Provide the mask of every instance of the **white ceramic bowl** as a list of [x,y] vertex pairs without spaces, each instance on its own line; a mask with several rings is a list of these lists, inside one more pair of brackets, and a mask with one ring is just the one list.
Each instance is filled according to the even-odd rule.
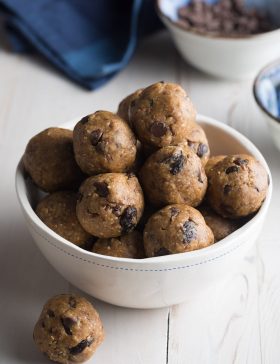
[[[228,38],[221,36],[213,36],[205,34],[200,34],[192,30],[187,30],[176,22],[177,18],[177,9],[189,1],[187,0],[157,0],[157,9],[159,16],[170,32],[176,46],[183,58],[198,69],[213,75],[224,78],[237,79],[242,79],[254,77],[258,70],[266,64],[276,58],[280,57],[280,29],[260,34],[243,37]],[[268,6],[272,13],[275,8],[275,15],[280,13],[280,2],[277,0],[261,1],[266,8]],[[260,1],[254,1],[259,4]]]
[[259,108],[264,116],[268,126],[268,129],[276,147],[280,150],[280,58],[278,60],[268,65],[261,70],[257,76],[254,83],[253,88],[253,93],[257,104]]
[[[204,291],[223,278],[237,269],[238,264],[257,239],[267,212],[272,192],[272,182],[269,187],[267,197],[258,213],[244,226],[223,240],[209,247],[199,250],[185,253],[139,260],[109,257],[88,252],[74,245],[58,235],[50,229],[38,218],[33,209],[38,199],[38,191],[29,180],[24,178],[24,173],[21,161],[16,172],[16,188],[19,201],[29,230],[35,242],[43,254],[54,268],[67,280],[82,290],[95,297],[109,303],[121,306],[135,308],[156,308],[176,304],[189,299]],[[256,147],[244,136],[227,125],[204,116],[198,115],[198,121],[206,131],[209,141],[212,154],[248,153],[256,157],[263,165],[267,171],[271,181],[271,175],[268,167],[263,157]],[[75,121],[61,125],[66,128],[73,128]]]

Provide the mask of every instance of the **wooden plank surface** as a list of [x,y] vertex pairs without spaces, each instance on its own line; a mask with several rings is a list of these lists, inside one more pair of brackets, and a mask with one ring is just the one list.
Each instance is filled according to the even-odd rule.
[[37,351],[32,341],[32,328],[44,302],[51,295],[72,290],[68,283],[56,273],[41,255],[33,243],[25,227],[16,199],[14,187],[14,170],[28,139],[38,131],[98,109],[116,110],[119,101],[130,92],[159,80],[180,82],[190,94],[199,112],[216,118],[233,126],[249,137],[260,149],[265,156],[271,168],[274,181],[274,195],[267,219],[257,248],[253,250],[241,264],[240,272],[197,299],[174,307],[158,310],[131,310],[114,307],[92,299],[103,319],[107,335],[106,340],[95,356],[89,363],[142,364],[168,363],[173,364],[221,363],[278,364],[280,360],[280,273],[280,242],[277,223],[279,212],[280,187],[278,182],[280,177],[279,154],[274,147],[267,132],[265,123],[255,106],[251,91],[252,81],[238,82],[222,81],[202,74],[188,66],[180,59],[171,42],[169,36],[164,33],[155,36],[142,44],[127,68],[106,86],[94,92],[85,91],[69,81],[42,60],[23,56],[16,56],[0,50],[0,73],[1,77],[0,94],[0,160],[1,180],[0,189],[1,207],[0,230],[0,309],[2,313],[0,335],[0,364],[21,364],[48,363]]

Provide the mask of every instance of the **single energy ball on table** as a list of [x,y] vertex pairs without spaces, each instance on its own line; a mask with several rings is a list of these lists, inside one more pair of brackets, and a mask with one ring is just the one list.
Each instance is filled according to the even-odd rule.
[[144,230],[144,246],[147,257],[152,257],[171,254],[181,253],[199,249],[206,247],[214,243],[214,237],[212,231],[206,224],[204,219],[198,210],[184,204],[174,204],[165,207],[153,215],[148,221]]
[[131,118],[131,106],[134,106],[137,98],[138,98],[141,93],[142,93],[143,89],[138,89],[140,90],[137,90],[133,93],[129,95],[119,103],[117,114],[124,120],[128,123],[132,130],[134,129],[133,124]]
[[76,295],[68,294],[63,294],[51,298],[44,306],[40,316],[35,326],[33,336],[35,343],[41,352],[45,354],[51,360],[62,364],[81,363],[87,360],[93,355],[97,348],[104,341],[104,330],[99,315],[90,302],[83,298]]
[[207,178],[209,174],[215,165],[226,157],[226,155],[217,155],[215,156],[211,156],[207,162],[205,166],[205,171],[207,176]]
[[261,206],[266,196],[268,185],[268,176],[266,171],[259,161],[249,155],[241,154],[239,155],[227,156],[213,167],[208,175],[208,184],[207,199],[211,207],[219,214],[224,217],[233,218],[245,217],[257,211]]
[[145,257],[142,235],[137,231],[132,231],[132,232],[122,236],[114,238],[100,239],[97,240],[93,247],[92,252],[104,255],[117,257],[128,258],[140,259]]
[[26,170],[36,185],[43,190],[47,192],[54,192],[63,189],[73,189],[77,188],[84,178],[84,176],[77,164],[74,157],[73,146],[73,131],[66,129],[53,127],[45,130],[34,136],[27,145],[23,158],[23,163]]
[[186,142],[188,145],[195,153],[200,159],[202,163],[203,166],[205,166],[209,159],[210,154],[210,150],[207,138],[205,133],[203,129],[200,125],[196,124],[195,124],[186,137]]
[[88,247],[90,243],[94,241],[94,237],[93,237],[83,229],[76,216],[76,206],[78,197],[77,193],[70,191],[59,191],[51,194],[42,199],[38,204],[36,208],[36,213],[43,222],[51,229],[59,235],[78,246],[84,248]]
[[194,207],[200,204],[206,192],[207,186],[207,179],[199,157],[185,143],[177,146],[167,146],[160,149],[148,158],[141,169],[139,175],[142,186],[149,201],[156,206],[162,206],[174,203],[185,203]]
[[114,173],[108,173],[91,177],[84,181],[79,190],[80,196],[77,205],[77,216],[81,224],[86,231],[95,236],[102,238],[107,238],[116,237],[131,232],[135,228],[141,217],[144,207],[144,199],[142,190],[137,178],[134,174]]
[[242,226],[242,222],[238,220],[234,220],[226,218],[224,218],[216,213],[216,212],[207,205],[203,204],[198,209],[204,218],[206,223],[211,229],[214,235],[215,242],[217,242],[223,239],[238,229]]
[[193,125],[196,119],[196,111],[190,99],[182,87],[176,84],[170,83],[159,82],[144,89],[131,107],[131,119],[137,135],[140,141],[145,144],[158,147],[177,144],[183,141]]
[[77,123],[74,129],[73,137],[75,156],[77,163],[84,172],[89,175],[93,175],[110,172],[122,172],[129,171],[135,161],[137,148],[136,147],[136,138],[126,122],[117,115],[106,111],[98,111],[93,114],[86,116]]

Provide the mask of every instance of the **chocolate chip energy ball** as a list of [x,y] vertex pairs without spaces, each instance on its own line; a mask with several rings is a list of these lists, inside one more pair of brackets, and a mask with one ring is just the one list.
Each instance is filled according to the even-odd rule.
[[88,178],[80,187],[80,197],[77,206],[77,216],[81,224],[86,231],[95,236],[102,238],[107,238],[116,237],[131,232],[135,228],[141,217],[144,207],[144,200],[142,190],[137,178],[133,174],[113,173],[108,173]]
[[176,84],[170,83],[159,82],[144,89],[140,95],[135,101],[134,105],[131,105],[131,119],[138,137],[140,141],[146,144],[158,147],[177,144],[183,141],[190,130],[196,118],[196,111],[190,99],[182,87]]
[[237,218],[247,216],[257,211],[260,207],[266,196],[268,185],[268,176],[263,166],[253,157],[249,155],[241,154],[226,157],[215,165],[211,170],[208,176],[209,180],[209,185],[207,193],[207,198],[212,208],[219,214],[224,217],[233,218]]
[[207,138],[205,133],[203,129],[200,125],[196,124],[195,124],[188,134],[186,138],[187,139],[186,141],[188,145],[195,153],[200,159],[202,163],[204,167],[208,161],[210,154],[210,150]]
[[139,96],[142,92],[143,89],[140,89],[136,91],[128,96],[120,102],[117,113],[120,117],[128,123],[132,130],[134,129],[131,118],[131,107],[135,105],[135,103]]
[[136,155],[136,138],[126,122],[117,115],[106,111],[98,111],[93,114],[87,116],[77,123],[74,129],[73,137],[74,145],[75,157],[81,169],[88,175],[94,175],[109,172],[122,172],[130,170],[135,161]]
[[34,136],[27,145],[23,158],[23,163],[26,170],[36,185],[43,190],[47,192],[54,192],[63,189],[76,189],[84,178],[84,177],[75,160],[73,149],[73,134],[71,130],[53,127],[45,130]]
[[200,204],[206,192],[207,186],[207,179],[199,157],[186,144],[175,146],[168,146],[160,149],[149,157],[140,171],[140,181],[149,201],[156,206],[162,206],[174,203],[185,203],[194,207]]
[[223,239],[241,227],[242,225],[241,221],[224,218],[213,211],[209,206],[205,205],[201,206],[199,206],[199,210],[203,216],[207,225],[210,227],[214,235],[215,241],[216,242],[217,242]]
[[51,360],[61,364],[82,363],[90,358],[104,339],[104,330],[99,315],[90,302],[83,298],[76,295],[67,294],[63,294],[51,298],[44,306],[41,314],[35,326],[33,336],[35,342],[40,351],[46,355]]
[[214,243],[214,239],[212,231],[206,224],[203,217],[198,210],[184,204],[173,204],[165,207],[156,213],[151,217],[146,225],[144,232],[144,246],[147,257],[152,257],[171,254],[181,253],[199,249],[206,247]]
[[92,251],[99,254],[110,256],[125,258],[129,258],[140,259],[145,257],[142,235],[137,231],[132,231],[132,232],[122,236],[114,238],[98,239],[94,245]]
[[208,178],[208,176],[211,172],[211,171],[215,165],[226,157],[225,155],[218,155],[214,156],[211,156],[208,161],[206,165],[205,166],[205,171],[207,176]]
[[36,213],[39,217],[49,228],[67,240],[83,248],[89,245],[94,238],[81,227],[76,215],[76,206],[78,197],[77,193],[69,191],[59,191],[51,194],[42,199],[38,204],[36,208]]

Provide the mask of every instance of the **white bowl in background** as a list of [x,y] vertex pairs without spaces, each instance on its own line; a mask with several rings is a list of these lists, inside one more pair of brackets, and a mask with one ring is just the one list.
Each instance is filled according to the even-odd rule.
[[[197,68],[205,72],[219,77],[233,79],[242,79],[254,77],[258,70],[266,64],[276,58],[280,57],[280,29],[275,30],[260,34],[231,38],[198,33],[193,30],[189,30],[177,23],[177,9],[188,2],[188,0],[157,0],[157,11],[159,16],[170,32],[176,46],[183,58],[188,62]],[[271,15],[280,13],[280,2],[276,0],[263,1],[255,0],[256,4],[262,3],[270,11]]]
[[[67,280],[80,289],[101,300],[119,306],[135,308],[156,308],[173,305],[192,298],[205,291],[220,280],[235,271],[245,255],[255,242],[261,230],[271,198],[272,190],[272,183],[270,183],[267,196],[262,206],[256,215],[245,225],[221,241],[209,247],[203,249],[185,253],[137,260],[133,259],[109,257],[89,252],[78,247],[61,237],[46,226],[35,213],[33,209],[39,198],[38,189],[25,176],[22,163],[20,161],[16,173],[16,189],[18,198],[28,228],[35,242],[43,254],[53,267]],[[204,129],[208,137],[212,154],[222,154],[249,153],[261,162],[271,179],[269,168],[261,153],[246,137],[227,125],[205,116],[198,115],[197,121]],[[61,127],[72,129],[77,120],[62,125]]]
[[253,88],[253,92],[256,102],[264,116],[268,126],[268,129],[276,147],[280,150],[280,58],[272,63],[264,67],[258,74],[254,82]]

